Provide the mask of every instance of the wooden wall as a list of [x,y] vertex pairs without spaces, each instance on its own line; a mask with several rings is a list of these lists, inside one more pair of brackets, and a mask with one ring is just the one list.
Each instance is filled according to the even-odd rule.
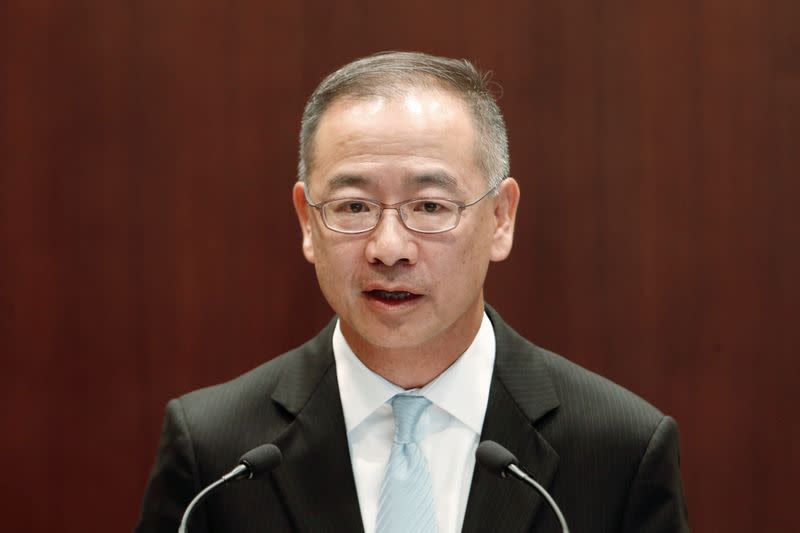
[[300,238],[290,203],[299,119],[304,100],[324,74],[351,59],[382,49],[413,49],[473,59],[499,80],[510,133],[513,173],[524,190],[513,257],[489,271],[488,299],[520,333],[626,385],[678,419],[682,431],[683,471],[694,531],[787,531],[800,527],[795,509],[800,462],[800,426],[797,421],[800,276],[800,226],[795,208],[800,193],[800,4],[794,0],[556,1],[263,2],[194,0],[117,2],[11,0],[0,5],[0,414],[5,531],[128,531],[133,525],[155,450],[165,401],[185,391],[234,376],[312,336],[331,316],[299,247]]

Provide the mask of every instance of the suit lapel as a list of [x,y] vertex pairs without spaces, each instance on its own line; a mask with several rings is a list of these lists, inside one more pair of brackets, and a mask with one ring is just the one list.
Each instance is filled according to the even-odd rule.
[[[495,367],[481,440],[493,440],[508,448],[520,460],[520,465],[530,473],[533,478],[546,488],[550,485],[558,466],[558,455],[536,429],[536,423],[558,407],[559,401],[552,383],[535,347],[507,326],[488,305],[487,312],[494,326],[497,346]],[[531,488],[515,480],[498,478],[476,464],[463,527],[463,532],[502,531],[529,531],[536,514],[541,508],[543,498]]]
[[301,354],[285,371],[280,384],[273,394],[273,400],[281,405],[294,418],[283,433],[274,440],[283,453],[283,463],[274,472],[273,476],[297,531],[310,532],[333,530],[359,531],[363,528],[353,475],[331,344],[332,324],[300,350]]

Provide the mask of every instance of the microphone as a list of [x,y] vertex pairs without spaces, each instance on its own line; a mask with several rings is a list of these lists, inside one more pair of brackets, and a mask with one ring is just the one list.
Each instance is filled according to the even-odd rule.
[[500,477],[505,478],[510,474],[534,488],[543,496],[553,510],[558,519],[563,533],[570,533],[566,521],[555,501],[543,487],[529,476],[518,466],[519,462],[515,456],[506,448],[494,441],[487,440],[480,443],[476,451],[476,458],[478,463],[492,473]]
[[191,515],[197,505],[209,494],[221,486],[231,481],[236,481],[242,479],[254,479],[275,468],[282,462],[282,455],[280,449],[270,442],[250,450],[241,457],[237,466],[197,494],[187,507],[183,516],[177,533],[186,533]]

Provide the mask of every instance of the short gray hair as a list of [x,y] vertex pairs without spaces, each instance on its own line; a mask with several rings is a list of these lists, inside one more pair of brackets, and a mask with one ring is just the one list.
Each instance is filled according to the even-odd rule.
[[351,62],[326,77],[312,94],[306,104],[301,122],[298,173],[298,179],[306,183],[313,164],[313,143],[322,116],[336,99],[345,97],[358,99],[376,96],[394,96],[402,94],[404,89],[419,87],[443,88],[452,92],[464,101],[472,112],[477,131],[478,159],[490,186],[496,186],[510,174],[510,165],[506,127],[502,114],[490,89],[490,73],[481,73],[470,61],[439,57],[417,52],[382,52]]

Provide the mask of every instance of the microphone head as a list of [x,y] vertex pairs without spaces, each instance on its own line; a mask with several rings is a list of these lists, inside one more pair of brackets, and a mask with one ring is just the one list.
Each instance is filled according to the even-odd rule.
[[277,467],[282,462],[282,455],[280,450],[276,445],[269,443],[255,448],[247,452],[240,458],[239,463],[245,465],[250,473],[249,479],[255,478]]
[[486,440],[480,443],[476,451],[476,458],[478,463],[492,473],[500,477],[504,477],[508,466],[512,464],[518,464],[517,458],[507,449],[496,442],[490,440]]

